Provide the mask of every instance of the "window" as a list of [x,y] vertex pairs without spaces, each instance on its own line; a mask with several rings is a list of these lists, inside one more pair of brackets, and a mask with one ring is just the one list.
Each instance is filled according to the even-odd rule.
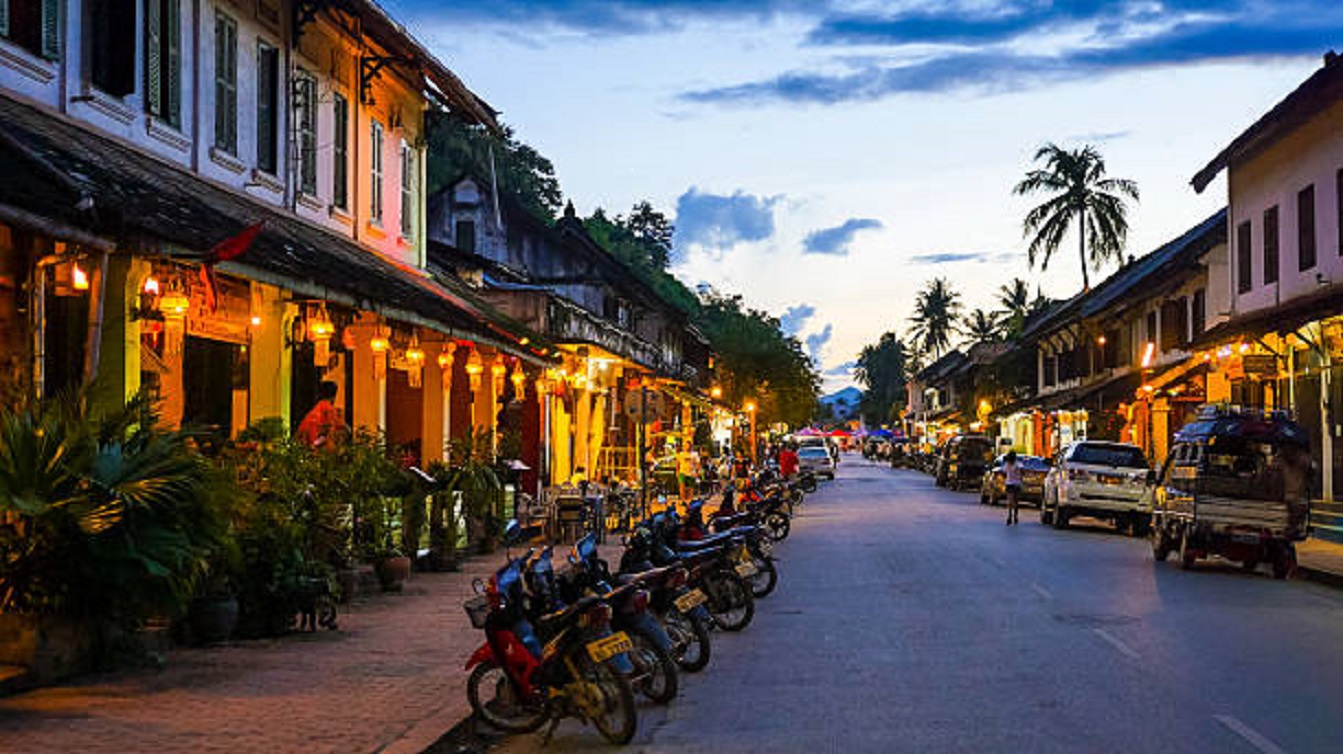
[[1277,283],[1279,276],[1279,242],[1278,207],[1275,205],[1264,212],[1263,219],[1263,278],[1265,284]]
[[145,44],[145,106],[148,113],[176,127],[181,126],[181,31],[180,0],[145,0],[145,23],[146,27]]
[[349,114],[348,101],[342,96],[337,94],[333,96],[333,177],[332,204],[341,210],[348,209],[348,144]]
[[317,142],[316,128],[317,88],[315,79],[305,73],[300,73],[295,76],[294,91],[294,113],[297,142],[297,164],[298,187],[301,192],[311,196],[317,194],[317,166],[316,162]]
[[278,137],[277,131],[278,93],[278,49],[260,41],[258,45],[257,80],[257,109],[256,113],[257,133],[257,168],[273,175],[277,174]]
[[371,123],[370,168],[371,181],[370,200],[370,211],[371,221],[381,225],[383,213],[383,126],[375,119]]
[[91,83],[100,90],[115,97],[124,97],[134,90],[136,35],[136,0],[92,0],[86,40],[89,50],[89,67]]
[[1197,337],[1203,333],[1206,327],[1206,292],[1203,288],[1194,292],[1192,299],[1192,337]]
[[1185,296],[1163,303],[1161,311],[1161,334],[1159,346],[1159,350],[1163,351],[1182,346],[1188,342],[1188,300]]
[[416,180],[414,152],[411,146],[402,142],[400,149],[400,184],[401,194],[400,199],[401,237],[409,239],[414,237],[415,223],[414,205]]
[[468,219],[458,219],[455,224],[455,230],[454,234],[455,246],[460,250],[467,253],[475,253],[476,249],[476,237],[474,220]]
[[1252,233],[1250,221],[1245,221],[1238,225],[1236,239],[1237,265],[1237,289],[1239,293],[1245,293],[1250,291],[1252,287]]
[[1336,173],[1336,209],[1338,232],[1338,254],[1343,257],[1343,168]]
[[233,19],[223,14],[217,14],[215,20],[215,120],[214,147],[236,157],[237,151],[237,25]]
[[1313,184],[1298,192],[1297,199],[1298,253],[1299,271],[1305,271],[1315,266],[1317,260],[1315,230],[1315,194]]
[[1043,385],[1046,387],[1051,387],[1055,385],[1057,381],[1057,362],[1056,357],[1049,355],[1043,359]]
[[1144,334],[1144,342],[1140,350],[1145,356],[1147,343],[1154,343],[1159,339],[1157,312],[1153,310],[1146,315],[1146,328]]
[[7,39],[31,53],[50,60],[58,60],[60,48],[60,0],[0,0],[0,38]]

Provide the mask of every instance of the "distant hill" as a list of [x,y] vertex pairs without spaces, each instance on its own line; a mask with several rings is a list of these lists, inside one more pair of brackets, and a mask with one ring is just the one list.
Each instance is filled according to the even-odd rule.
[[847,421],[858,417],[859,404],[863,394],[861,390],[853,386],[849,386],[831,394],[820,397],[819,402],[823,405],[829,407],[837,421]]

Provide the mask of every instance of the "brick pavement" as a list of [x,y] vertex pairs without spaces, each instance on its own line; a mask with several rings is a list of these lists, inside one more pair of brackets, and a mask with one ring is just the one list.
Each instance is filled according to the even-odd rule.
[[490,574],[504,559],[500,553],[469,560],[458,574],[413,574],[401,594],[380,595],[357,601],[341,614],[339,630],[210,648],[170,650],[166,669],[126,671],[84,678],[70,684],[0,699],[0,752],[28,754],[47,752],[151,752],[166,754],[177,752],[388,752],[420,752],[469,713],[462,666],[482,637],[471,626],[460,604],[471,595],[471,578]]

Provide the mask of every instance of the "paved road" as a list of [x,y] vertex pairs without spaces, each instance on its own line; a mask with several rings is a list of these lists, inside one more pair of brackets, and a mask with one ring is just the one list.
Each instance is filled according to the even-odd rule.
[[[714,660],[705,673],[683,679],[682,694],[668,709],[641,706],[640,733],[628,750],[666,752],[1343,752],[1343,592],[1305,582],[1281,582],[1212,563],[1184,573],[1172,563],[1154,564],[1146,542],[1117,535],[1101,525],[1059,532],[1040,526],[1034,509],[1023,509],[1022,525],[1006,528],[1001,509],[979,506],[977,495],[939,490],[921,473],[883,469],[849,455],[840,466],[840,478],[812,496],[780,551],[781,587],[759,605],[755,623],[740,635],[716,634]],[[601,750],[596,731],[566,720],[546,752]],[[507,738],[494,751],[541,751],[539,735]]]

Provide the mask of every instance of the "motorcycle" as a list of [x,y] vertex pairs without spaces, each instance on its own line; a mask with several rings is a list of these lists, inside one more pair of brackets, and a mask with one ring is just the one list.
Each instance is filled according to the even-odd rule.
[[[467,684],[468,700],[475,714],[490,725],[506,732],[531,732],[551,721],[547,740],[563,717],[574,717],[595,726],[604,739],[616,745],[630,742],[638,727],[633,691],[626,677],[613,668],[612,662],[634,649],[631,639],[623,632],[609,633],[613,608],[599,596],[587,596],[563,608],[539,615],[534,622],[528,619],[529,607],[523,581],[525,560],[507,555],[508,561],[483,585],[478,579],[474,585],[478,594],[463,605],[474,627],[484,631],[486,640],[468,659],[465,668],[470,671]],[[510,540],[516,541],[517,522],[509,524]]]
[[716,539],[693,551],[679,552],[675,549],[678,518],[674,510],[668,510],[653,517],[649,526],[652,536],[646,558],[656,566],[680,564],[686,567],[690,584],[702,590],[706,598],[705,606],[717,627],[730,631],[739,631],[749,625],[754,615],[754,598],[749,584],[739,571],[740,547],[731,547],[731,542]]
[[621,559],[617,578],[637,577],[650,591],[649,610],[661,621],[671,642],[671,653],[679,668],[688,672],[698,672],[708,665],[712,654],[712,645],[709,630],[714,620],[703,604],[708,600],[702,590],[688,586],[689,575],[684,567],[673,565],[657,568],[648,560],[653,536],[647,527],[639,526],[631,535]]

